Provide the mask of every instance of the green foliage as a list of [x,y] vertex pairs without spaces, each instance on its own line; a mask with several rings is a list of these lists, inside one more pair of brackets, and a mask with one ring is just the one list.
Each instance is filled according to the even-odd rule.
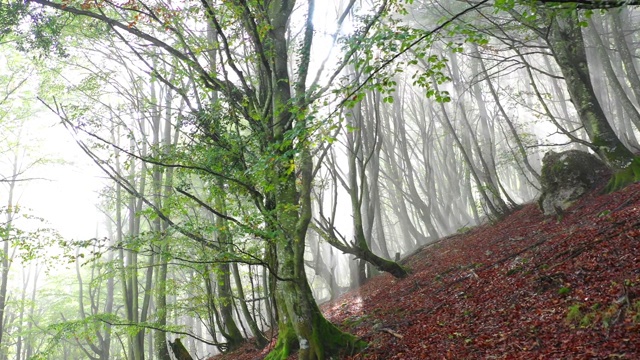
[[592,326],[594,322],[595,318],[595,314],[593,312],[589,312],[582,317],[579,322],[579,326],[582,328],[586,328]]
[[494,2],[494,8],[496,9],[496,13],[498,11],[508,11],[512,10],[515,6],[516,4],[516,0],[497,0],[495,1]]
[[459,234],[465,234],[469,232],[473,229],[473,227],[465,226],[462,227],[456,230],[456,233]]
[[[10,37],[16,44],[19,50],[42,57],[52,54],[63,57],[67,55],[61,36],[64,28],[69,18],[66,16],[61,16],[53,15],[41,9],[34,6],[30,6],[29,2],[9,0],[7,4],[3,3],[0,7],[0,39]],[[25,23],[30,23],[29,27],[20,26]]]
[[[440,102],[450,102],[449,94],[445,91],[438,91],[432,84],[440,85],[450,81],[446,71],[447,60],[433,51],[432,46],[437,39],[431,32],[405,25],[401,20],[384,12],[387,17],[385,22],[375,23],[372,28],[367,27],[372,18],[366,17],[360,17],[362,28],[357,30],[355,35],[342,40],[344,52],[354,52],[352,62],[359,77],[355,80],[348,78],[343,79],[342,88],[336,92],[348,94],[347,99],[342,103],[346,107],[352,107],[363,99],[366,92],[373,91],[380,93],[384,103],[393,103],[394,99],[393,94],[397,85],[397,76],[408,71],[413,73],[411,77],[415,86],[424,87],[426,95]],[[453,52],[460,51],[460,47],[452,43]]]
[[558,291],[558,294],[564,296],[564,295],[568,295],[571,291],[571,288],[562,286]]
[[599,324],[604,329],[610,329],[628,310],[628,315],[633,322],[639,322],[640,318],[640,301],[637,301],[633,304],[629,304],[625,297],[620,301],[615,301],[605,308],[598,303],[591,306],[588,311],[584,311],[584,306],[581,304],[575,304],[570,306],[567,313],[566,319],[568,323],[581,328],[591,328]]
[[62,245],[65,243],[56,230],[50,228],[44,219],[33,215],[25,211],[20,207],[16,206],[11,208],[5,207],[0,208],[0,216],[3,218],[9,218],[12,220],[5,222],[0,222],[0,238],[4,241],[8,241],[12,247],[18,250],[17,255],[25,262],[32,261],[45,258],[45,254],[53,247],[57,245]]
[[606,194],[607,193],[616,192],[614,191],[620,190],[627,186],[636,182],[640,181],[640,157],[635,157],[632,162],[622,169],[615,172],[612,176],[604,190]]
[[631,317],[633,322],[637,324],[640,324],[640,300],[636,300],[633,304],[632,308],[632,312]]
[[8,1],[3,3],[0,7],[0,39],[9,36],[14,33],[14,29],[17,25],[27,14],[27,7],[25,2],[21,1]]
[[581,320],[583,316],[581,309],[581,305],[579,304],[576,304],[569,306],[568,311],[566,317],[567,322],[571,324],[579,323]]
[[42,360],[55,358],[59,356],[61,346],[68,341],[83,343],[96,341],[98,332],[109,331],[116,336],[133,335],[139,333],[141,329],[146,328],[160,329],[169,332],[180,332],[184,331],[183,327],[175,325],[171,326],[161,325],[153,322],[133,324],[126,320],[121,318],[115,314],[102,313],[100,314],[89,316],[83,319],[58,322],[48,325],[45,330],[46,337],[41,348],[38,352],[32,359]]
[[611,210],[607,210],[609,209],[605,210],[604,210],[600,212],[597,216],[600,218],[607,217],[611,214]]

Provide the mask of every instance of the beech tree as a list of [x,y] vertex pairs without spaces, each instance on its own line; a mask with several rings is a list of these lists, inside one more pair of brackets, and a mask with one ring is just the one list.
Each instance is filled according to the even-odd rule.
[[[315,249],[316,270],[337,294],[341,287],[335,280],[335,263],[322,258],[319,241],[308,241],[310,228],[341,251],[402,278],[407,270],[389,260],[390,244],[405,252],[480,219],[481,206],[490,217],[501,218],[516,205],[512,190],[528,180],[526,196],[531,197],[538,172],[520,130],[506,107],[505,91],[493,69],[501,62],[487,55],[493,50],[483,42],[485,28],[462,26],[451,30],[454,38],[471,43],[463,46],[447,39],[436,46],[434,32],[403,25],[396,16],[402,13],[401,1],[379,1],[371,11],[358,11],[354,0],[342,4],[336,17],[338,29],[346,21],[354,21],[354,34],[341,40],[342,51],[333,55],[339,59],[329,73],[312,76],[311,68],[328,69],[327,43],[337,43],[338,33],[323,38],[313,21],[316,3],[276,0],[268,2],[235,0],[167,3],[161,1],[35,0],[11,3],[10,22],[23,15],[35,29],[33,46],[38,49],[54,48],[64,55],[65,45],[79,39],[78,27],[113,41],[109,46],[126,50],[147,78],[131,77],[132,84],[149,81],[151,95],[135,94],[126,127],[115,126],[113,138],[100,138],[87,124],[103,130],[123,119],[110,123],[107,118],[60,95],[53,106],[70,128],[94,139],[96,144],[109,149],[111,156],[90,155],[116,182],[115,246],[120,274],[110,285],[122,288],[109,296],[123,304],[129,332],[125,334],[130,359],[141,359],[152,352],[160,359],[170,358],[165,342],[172,320],[168,282],[172,281],[168,258],[191,266],[183,281],[197,283],[206,298],[207,328],[222,351],[241,345],[245,322],[260,346],[267,342],[247,305],[238,263],[264,268],[264,303],[273,302],[275,311],[266,306],[279,330],[278,342],[268,359],[284,359],[296,348],[300,359],[323,359],[341,351],[357,351],[364,343],[338,329],[322,317],[307,278],[309,248]],[[614,135],[590,83],[582,32],[581,7],[618,7],[619,1],[592,2],[562,2],[456,2],[461,14],[493,5],[522,20],[516,31],[528,26],[545,41],[557,64],[546,60],[546,70],[563,68],[563,77],[553,77],[554,96],[564,97],[563,79],[574,81],[567,86],[591,142],[584,141],[619,170],[634,172],[636,159]],[[354,239],[339,236],[334,216],[324,217],[317,175],[328,162],[328,181],[348,192]],[[343,139],[348,171],[341,172],[337,159],[326,156],[336,139]],[[521,74],[536,86],[529,54],[510,49],[526,67]],[[522,19],[514,9],[539,9],[535,17]],[[179,110],[161,101],[171,97],[182,103]],[[499,163],[505,153],[517,159],[507,166]],[[632,74],[633,61],[627,53],[624,71]],[[622,111],[633,113],[633,100],[627,98]],[[150,249],[149,257],[138,252],[141,241]],[[564,123],[568,123],[572,111],[563,106]],[[545,97],[537,88],[533,92],[543,105]],[[144,329],[150,318],[158,328]],[[618,83],[617,93],[623,95],[625,83]],[[415,69],[415,78],[400,73]],[[579,124],[565,133],[580,133]],[[108,348],[94,353],[109,357]],[[458,15],[433,28],[441,29]]]
[[[322,359],[339,351],[357,350],[363,346],[362,341],[342,332],[323,317],[313,298],[304,267],[304,259],[307,231],[312,216],[311,195],[314,166],[313,153],[314,129],[321,123],[315,117],[312,104],[331,88],[331,84],[358,46],[353,44],[326,83],[312,83],[309,74],[314,37],[313,17],[315,2],[310,0],[299,9],[295,1],[278,0],[267,3],[244,1],[169,4],[151,1],[136,1],[123,4],[88,1],[78,3],[63,1],[34,0],[29,2],[31,12],[59,11],[62,16],[79,16],[100,28],[110,31],[139,56],[140,61],[150,63],[146,47],[150,46],[175,58],[181,69],[194,74],[198,83],[192,89],[180,87],[151,65],[149,69],[151,74],[175,89],[188,102],[192,95],[204,102],[201,110],[193,114],[193,124],[208,136],[210,148],[192,154],[190,159],[164,159],[155,161],[166,167],[187,167],[223,180],[224,185],[251,201],[260,217],[254,225],[225,215],[223,209],[210,208],[218,215],[236,224],[247,233],[262,238],[266,245],[266,260],[275,284],[279,334],[278,343],[268,359],[285,359],[293,348],[299,348],[299,359]],[[384,1],[365,17],[358,36],[365,36],[368,28],[396,4],[392,1]],[[196,34],[207,26],[214,30],[213,43]],[[354,6],[355,0],[344,6],[338,20],[339,26]],[[219,58],[209,58],[207,46],[219,47]],[[211,245],[206,239],[191,234],[192,239]],[[179,192],[188,197],[192,195],[187,189],[176,187]],[[216,100],[204,95],[208,92],[220,93]],[[206,161],[199,163],[192,161],[198,157]]]
[[[635,2],[611,1],[543,1],[541,5],[527,2],[515,3],[500,2],[496,4],[497,8],[504,10],[528,29],[545,41],[563,77],[572,102],[578,114],[579,120],[589,139],[589,145],[615,172],[607,188],[610,192],[640,179],[640,159],[632,153],[615,132],[603,109],[601,102],[597,97],[590,75],[583,31],[589,24],[592,9],[612,9],[625,5],[639,5]],[[630,102],[623,102],[626,114],[632,121],[637,118],[637,111]],[[623,95],[614,81],[613,91]],[[619,41],[622,51],[624,51],[623,42]],[[591,32],[595,31],[593,21]],[[595,47],[603,47],[598,42]]]
[[21,207],[21,200],[29,185],[43,179],[32,174],[52,160],[34,145],[41,140],[38,135],[30,131],[34,125],[31,121],[35,110],[34,100],[30,95],[35,68],[24,56],[2,43],[2,56],[0,56],[0,145],[0,188],[2,192],[2,204],[0,204],[0,359],[8,359],[10,354],[9,349],[15,344],[18,357],[33,351],[33,342],[25,334],[30,326],[24,322],[32,308],[28,309],[27,288],[30,276],[34,276],[34,284],[37,276],[23,270],[24,285],[19,293],[19,289],[11,289],[10,277],[30,261],[41,257],[46,248],[53,245],[57,239],[57,233],[48,227],[44,219],[37,217],[30,209]]

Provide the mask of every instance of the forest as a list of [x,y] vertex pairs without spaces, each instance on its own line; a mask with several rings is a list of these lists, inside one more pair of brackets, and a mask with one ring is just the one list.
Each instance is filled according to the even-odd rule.
[[[0,241],[0,360],[89,359],[164,360],[257,358],[271,360],[475,358],[631,358],[638,356],[640,323],[640,206],[640,1],[613,0],[306,0],[0,0]],[[568,336],[554,341],[556,325]]]

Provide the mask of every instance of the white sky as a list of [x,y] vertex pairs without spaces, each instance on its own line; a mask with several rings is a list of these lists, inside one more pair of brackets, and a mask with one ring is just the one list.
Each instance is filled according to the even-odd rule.
[[[35,133],[38,140],[37,149],[33,149],[33,156],[46,157],[54,162],[35,167],[26,172],[22,177],[31,178],[43,178],[47,180],[37,180],[21,183],[17,188],[15,200],[20,204],[23,209],[30,209],[29,213],[43,218],[48,221],[50,226],[56,229],[67,239],[86,239],[96,236],[96,228],[98,221],[102,220],[95,206],[97,202],[97,192],[102,186],[99,169],[84,155],[67,132],[48,110],[44,110],[38,114],[38,119],[32,120],[28,131]],[[6,200],[6,186],[1,197]]]

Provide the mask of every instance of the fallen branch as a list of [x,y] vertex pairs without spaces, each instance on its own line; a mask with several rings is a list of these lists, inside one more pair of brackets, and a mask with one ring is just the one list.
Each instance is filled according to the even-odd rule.
[[388,333],[395,337],[399,339],[402,339],[403,337],[404,336],[396,332],[391,329],[387,328],[381,328],[379,331]]

